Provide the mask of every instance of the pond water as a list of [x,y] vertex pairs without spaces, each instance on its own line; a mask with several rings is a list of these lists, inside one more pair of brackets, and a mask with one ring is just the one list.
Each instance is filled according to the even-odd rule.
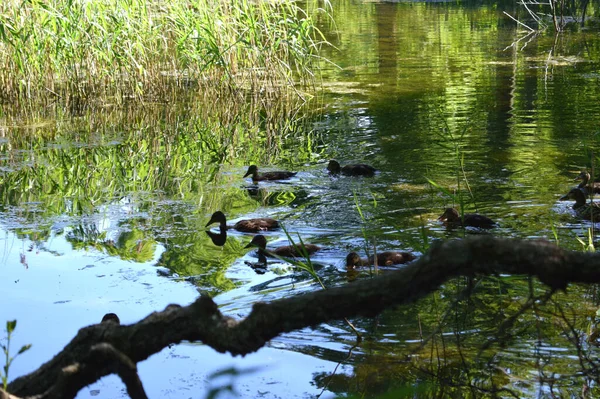
[[[436,220],[446,206],[457,205],[441,188],[462,198],[468,207],[499,221],[493,235],[557,240],[564,248],[583,249],[591,224],[576,220],[569,203],[557,200],[573,186],[576,174],[596,163],[600,128],[600,37],[595,30],[526,36],[497,6],[444,3],[376,3],[344,0],[333,4],[334,23],[324,17],[320,27],[334,47],[324,48],[322,54],[337,65],[324,64],[321,95],[301,110],[305,113],[292,124],[270,125],[266,119],[227,125],[233,138],[213,132],[219,124],[206,118],[203,104],[128,106],[70,112],[56,107],[25,114],[4,111],[0,147],[0,226],[4,243],[0,271],[0,321],[18,319],[12,348],[34,344],[10,366],[10,379],[34,370],[61,349],[82,326],[99,322],[105,313],[114,312],[128,325],[171,303],[190,304],[201,292],[212,296],[225,314],[243,318],[257,301],[269,301],[320,289],[316,282],[287,264],[273,260],[264,274],[257,273],[245,263],[256,262],[256,251],[244,249],[252,235],[231,231],[223,248],[214,246],[204,231],[211,214],[220,208],[232,221],[265,215],[282,221],[288,231],[325,248],[313,258],[319,275],[329,287],[368,277],[369,271],[348,274],[343,264],[347,253],[376,245],[377,249],[401,249],[423,254],[432,240],[463,236],[463,231],[448,231]],[[355,337],[343,322],[334,322],[280,336],[263,349],[244,358],[232,358],[199,344],[183,344],[166,349],[138,366],[150,397],[203,398],[212,389],[233,383],[235,392],[223,392],[221,397],[280,398],[346,395],[373,397],[391,391],[397,396],[511,396],[579,395],[583,390],[595,392],[594,346],[583,338],[592,329],[599,298],[595,287],[575,286],[519,314],[529,296],[542,295],[546,287],[525,277],[500,276],[477,279],[471,298],[461,294],[470,281],[454,280],[418,303],[389,310],[375,318],[351,320],[365,335],[365,341],[354,349]],[[324,170],[329,159],[373,164],[379,171],[374,178],[330,177]],[[242,175],[252,162],[267,170],[286,169],[300,172],[289,181],[253,184]],[[80,392],[79,397],[124,397],[119,379],[108,377]],[[519,315],[499,342],[481,349],[508,317]],[[271,248],[288,242],[282,230],[266,234]],[[233,367],[240,375],[210,376]]]

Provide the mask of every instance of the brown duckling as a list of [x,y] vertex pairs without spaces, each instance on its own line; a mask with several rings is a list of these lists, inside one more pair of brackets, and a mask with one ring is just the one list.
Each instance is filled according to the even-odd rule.
[[596,220],[600,220],[600,204],[595,202],[587,203],[584,191],[579,188],[574,188],[564,196],[559,199],[564,200],[570,199],[576,201],[573,207],[578,217],[588,220],[592,220],[592,216]]
[[577,187],[585,191],[583,191],[586,196],[592,193],[596,193],[594,194],[600,193],[600,182],[592,182],[590,173],[584,170],[573,180],[581,180],[581,182]]
[[252,181],[255,182],[261,181],[280,180],[285,180],[295,176],[298,172],[279,171],[275,171],[267,172],[259,174],[258,169],[256,165],[251,165],[248,169],[246,173],[243,177],[252,176]]
[[[284,246],[279,247],[272,250],[266,251],[267,239],[261,234],[254,236],[252,240],[245,248],[258,247],[259,259],[261,254],[263,255],[272,256],[271,253],[281,257],[299,257],[304,256],[297,251],[296,247],[292,245]],[[319,246],[312,244],[304,244],[305,251],[309,256],[321,249]],[[297,247],[300,247],[301,243],[297,243]]]
[[108,313],[104,315],[101,321],[101,323],[114,323],[118,325],[120,325],[120,320],[118,316],[114,313]]
[[277,220],[270,218],[260,218],[246,219],[239,221],[232,226],[228,226],[226,223],[226,218],[223,212],[217,211],[212,215],[210,220],[205,227],[207,227],[214,223],[219,223],[221,231],[228,229],[232,229],[243,232],[254,232],[271,230],[279,228],[279,223]]
[[[487,229],[492,228],[496,226],[495,222],[489,218],[485,216],[477,214],[464,214],[464,227],[473,227]],[[463,219],[459,213],[455,208],[447,208],[444,212],[438,219],[443,222],[445,226],[452,227],[456,227],[463,226]]]
[[[416,256],[409,252],[386,251],[377,254],[377,262],[378,266],[387,266],[407,263],[417,258]],[[358,266],[365,266],[374,265],[374,256],[372,255],[368,258],[362,258],[355,252],[350,252],[346,258],[346,268],[354,268]]]
[[370,165],[364,164],[352,164],[341,167],[339,163],[334,160],[330,160],[327,169],[330,174],[334,175],[341,174],[349,176],[374,176],[376,169]]

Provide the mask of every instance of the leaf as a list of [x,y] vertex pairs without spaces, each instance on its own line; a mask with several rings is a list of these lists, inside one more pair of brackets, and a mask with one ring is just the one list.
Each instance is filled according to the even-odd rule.
[[23,346],[22,346],[18,352],[18,354],[20,354],[30,349],[32,345],[33,344],[27,344]]
[[430,179],[426,177],[424,178],[433,186],[439,190],[443,193],[450,197],[453,201],[457,201],[456,200],[455,196],[446,189],[437,183]]
[[6,329],[8,334],[10,334],[15,330],[17,321],[15,320],[11,321],[7,321],[6,324]]

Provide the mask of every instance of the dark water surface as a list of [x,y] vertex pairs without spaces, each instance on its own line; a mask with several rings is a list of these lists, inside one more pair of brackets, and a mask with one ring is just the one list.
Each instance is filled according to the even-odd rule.
[[[224,314],[243,318],[257,301],[269,301],[319,289],[314,280],[284,263],[273,261],[265,275],[256,273],[244,262],[256,262],[256,252],[243,249],[252,235],[231,231],[224,247],[215,247],[203,230],[212,212],[221,208],[233,221],[267,215],[281,220],[289,231],[326,248],[315,256],[317,271],[327,285],[340,285],[356,278],[369,278],[369,271],[348,275],[343,262],[347,253],[375,243],[378,249],[400,249],[423,253],[432,240],[463,236],[461,231],[449,232],[435,219],[454,201],[428,181],[464,198],[468,206],[499,221],[495,235],[556,240],[566,248],[583,250],[591,225],[576,220],[567,202],[557,202],[574,184],[573,177],[596,161],[600,129],[600,38],[598,31],[565,32],[559,36],[527,36],[496,7],[432,3],[381,3],[341,1],[333,5],[335,25],[324,17],[321,28],[334,47],[322,52],[340,68],[325,64],[322,96],[309,104],[308,116],[273,133],[269,123],[243,124],[230,131],[234,138],[221,138],[202,112],[203,105],[128,107],[76,114],[41,110],[39,116],[23,118],[6,113],[0,126],[0,169],[2,173],[0,223],[4,243],[0,268],[0,321],[18,319],[12,349],[31,342],[34,347],[16,360],[10,370],[10,379],[34,370],[64,346],[80,327],[98,322],[106,312],[116,312],[124,324],[133,323],[171,303],[188,304],[201,293],[212,295]],[[354,394],[371,398],[391,390],[395,396],[453,397],[501,395],[532,396],[577,396],[584,390],[596,391],[595,373],[584,379],[581,371],[591,369],[597,352],[586,336],[593,335],[598,299],[597,287],[575,286],[517,317],[504,341],[478,353],[483,344],[497,335],[498,326],[517,313],[530,295],[542,295],[546,287],[521,277],[495,276],[476,280],[471,299],[461,297],[466,281],[453,281],[419,303],[386,311],[377,318],[352,320],[365,335],[365,342],[353,350],[354,336],[342,321],[283,335],[253,355],[236,359],[195,343],[171,347],[138,366],[150,397],[204,398],[210,388],[233,383],[240,398],[288,398]],[[343,163],[368,162],[380,170],[374,178],[330,178],[324,167],[332,157]],[[300,172],[288,182],[252,184],[241,177],[251,162],[269,169],[292,169]],[[118,378],[109,377],[82,391],[78,397],[120,397],[125,394]],[[211,373],[235,366],[242,376],[210,378]],[[268,233],[269,246],[285,245],[283,232]]]

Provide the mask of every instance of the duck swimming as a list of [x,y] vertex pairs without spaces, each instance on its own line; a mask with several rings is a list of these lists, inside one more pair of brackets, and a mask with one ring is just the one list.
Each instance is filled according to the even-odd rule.
[[339,163],[334,160],[330,160],[327,169],[331,175],[335,175],[340,174],[351,176],[373,176],[377,170],[375,168],[369,165],[365,164],[352,164],[341,167]]
[[279,223],[277,220],[269,218],[263,218],[247,219],[241,220],[232,226],[227,226],[227,220],[224,213],[220,211],[213,213],[205,227],[207,227],[214,223],[219,223],[219,228],[222,231],[229,229],[240,231],[247,233],[255,233],[259,231],[273,230],[279,228]]
[[[245,248],[256,247],[258,248],[259,255],[273,256],[271,254],[277,255],[281,257],[300,257],[304,255],[298,252],[296,247],[292,245],[284,246],[279,247],[272,250],[266,251],[267,239],[261,234],[254,236],[252,240]],[[305,251],[309,255],[313,254],[321,249],[319,246],[312,244],[304,244]],[[298,244],[297,247],[299,248],[302,244]]]
[[565,195],[559,199],[564,200],[570,199],[576,201],[573,207],[578,217],[588,220],[590,220],[593,218],[596,220],[600,220],[600,204],[595,202],[587,203],[586,199],[585,194],[580,188],[575,188],[571,190]]
[[[409,252],[386,251],[377,254],[377,262],[378,266],[387,266],[407,263],[417,258],[416,256]],[[365,266],[374,265],[374,256],[372,255],[368,258],[362,258],[355,252],[350,252],[346,258],[346,267],[351,269],[360,266]]]
[[246,173],[243,177],[252,176],[252,181],[255,182],[262,181],[281,180],[285,180],[295,176],[298,172],[279,171],[275,171],[267,172],[259,174],[258,169],[256,165],[251,165],[248,169]]
[[[496,226],[495,222],[489,218],[485,216],[477,214],[464,214],[464,227],[473,227],[487,229],[492,228]],[[455,208],[447,208],[444,212],[438,219],[444,223],[448,227],[458,227],[463,226],[463,219],[459,213]]]
[[586,196],[592,193],[600,193],[600,182],[591,182],[591,177],[590,173],[584,170],[574,180],[581,180],[581,182],[578,186],[578,188],[583,190],[583,191]]

